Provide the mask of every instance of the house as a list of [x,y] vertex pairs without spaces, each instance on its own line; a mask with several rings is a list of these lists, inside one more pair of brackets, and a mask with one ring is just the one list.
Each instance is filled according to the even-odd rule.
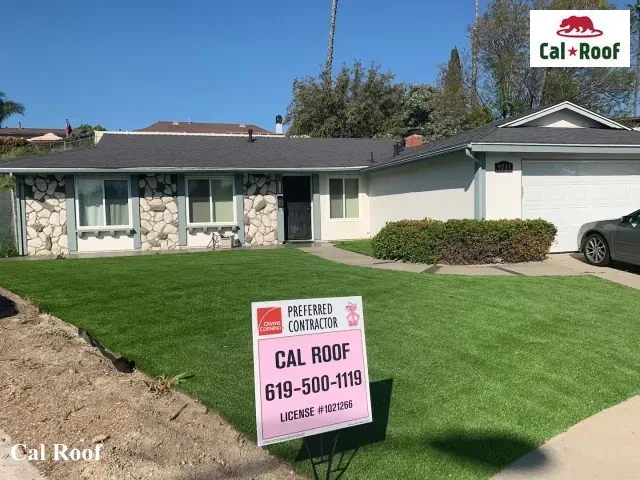
[[251,124],[210,123],[185,121],[158,121],[151,125],[136,131],[140,132],[169,133],[195,133],[230,134],[242,134],[246,135],[250,128],[254,134],[273,134],[273,133],[261,127]]
[[32,255],[119,250],[151,250],[205,247],[231,234],[239,245],[261,245],[301,240],[323,241],[364,238],[374,235],[389,221],[430,217],[444,220],[452,218],[500,219],[507,218],[543,218],[555,223],[559,231],[552,251],[576,251],[579,226],[594,219],[618,217],[640,208],[640,133],[581,107],[566,102],[528,114],[503,120],[461,134],[424,144],[419,136],[409,137],[402,152],[388,139],[327,139],[199,134],[173,134],[97,132],[95,148],[20,159],[3,163],[0,172],[14,174],[18,186],[21,252]]
[[25,128],[21,126],[17,128],[13,127],[4,127],[0,128],[0,137],[10,137],[27,138],[27,139],[40,136],[47,134],[54,134],[62,138],[66,138],[66,130],[63,128]]

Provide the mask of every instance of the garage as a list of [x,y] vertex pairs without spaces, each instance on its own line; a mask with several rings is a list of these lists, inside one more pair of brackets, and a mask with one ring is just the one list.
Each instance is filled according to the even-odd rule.
[[584,223],[597,220],[618,218],[640,208],[640,161],[550,161],[522,160],[522,218],[529,219],[542,218],[555,224],[559,230],[551,252],[566,252],[575,251],[579,248],[577,236],[580,228]]

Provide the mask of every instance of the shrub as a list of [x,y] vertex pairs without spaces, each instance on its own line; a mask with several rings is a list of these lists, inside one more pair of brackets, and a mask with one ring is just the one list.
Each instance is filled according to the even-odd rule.
[[18,250],[13,242],[4,241],[6,242],[0,242],[0,258],[15,257],[19,256]]
[[373,253],[377,258],[419,263],[474,264],[505,262],[514,263],[544,260],[557,232],[555,225],[543,220],[450,220],[445,222],[427,219],[416,221],[406,220],[388,223],[372,240]]

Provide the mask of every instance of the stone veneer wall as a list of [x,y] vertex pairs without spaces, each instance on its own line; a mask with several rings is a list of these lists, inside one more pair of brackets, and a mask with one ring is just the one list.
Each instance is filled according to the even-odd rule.
[[140,176],[139,182],[140,196],[141,242],[142,250],[157,250],[180,249],[178,231],[177,175],[149,174]]
[[25,187],[27,238],[27,255],[51,255],[68,254],[67,231],[67,217],[65,183],[64,175],[49,176],[45,175],[24,176]]
[[261,175],[243,174],[245,245],[265,245],[278,243],[277,232],[277,208],[276,185],[275,177],[272,175]]

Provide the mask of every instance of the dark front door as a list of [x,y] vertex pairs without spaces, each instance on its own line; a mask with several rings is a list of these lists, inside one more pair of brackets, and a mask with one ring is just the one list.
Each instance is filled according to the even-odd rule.
[[311,214],[311,188],[309,176],[283,176],[283,183],[284,210],[285,222],[285,240],[311,240],[311,223],[312,219]]

